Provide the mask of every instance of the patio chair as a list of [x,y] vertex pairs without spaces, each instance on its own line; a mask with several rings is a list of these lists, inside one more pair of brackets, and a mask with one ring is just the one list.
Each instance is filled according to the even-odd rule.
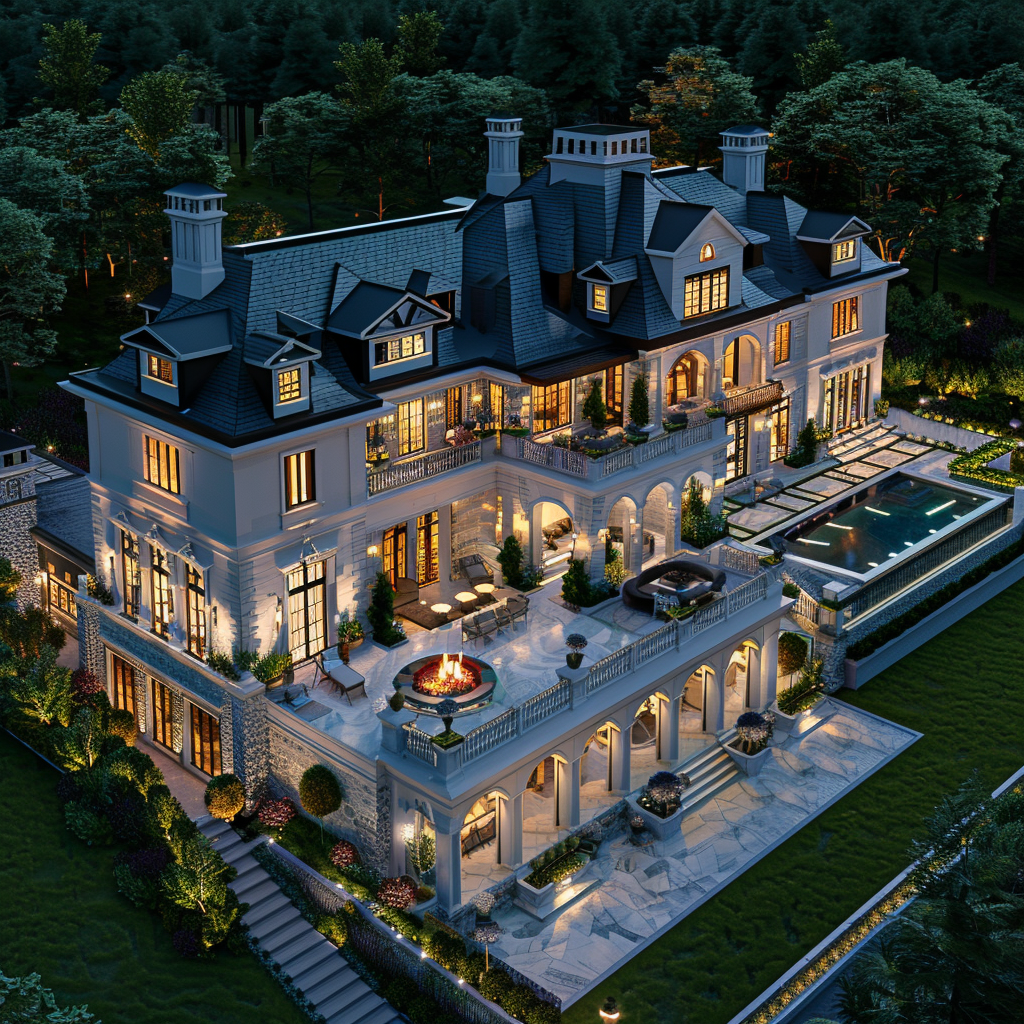
[[504,605],[498,605],[494,608],[493,613],[498,624],[498,628],[503,630],[506,626],[514,628],[513,619],[510,613]]
[[508,599],[506,607],[514,625],[515,621],[521,618],[528,626],[528,620],[529,598],[522,596],[516,596]]
[[351,706],[352,703],[352,694],[355,693],[367,697],[365,689],[365,680],[356,674],[354,670],[350,670],[351,674],[356,677],[356,681],[346,684],[331,674],[326,668],[321,653],[314,656],[316,668],[313,686],[318,685],[318,681],[326,680],[334,690],[342,692]]

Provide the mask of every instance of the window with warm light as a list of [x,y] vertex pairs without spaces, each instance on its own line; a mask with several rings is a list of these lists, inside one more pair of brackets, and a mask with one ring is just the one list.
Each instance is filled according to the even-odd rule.
[[146,481],[164,490],[174,494],[180,494],[179,452],[176,447],[158,439],[145,436],[145,464],[144,469]]
[[848,261],[855,259],[856,253],[856,239],[833,244],[833,262],[838,263]]
[[301,506],[315,501],[314,450],[287,455],[284,460],[285,494],[285,504],[287,510]]
[[859,331],[859,297],[852,297],[833,303],[832,311],[832,338],[834,339]]
[[151,559],[151,598],[152,632],[163,639],[167,640],[173,608],[169,558],[166,552],[154,545],[150,545]]
[[375,344],[375,366],[399,361],[424,354],[426,350],[424,332],[391,339]]
[[729,277],[729,267],[724,267],[696,275],[689,276],[685,279],[684,298],[684,318],[692,317],[728,307]]
[[147,375],[152,378],[168,384],[173,384],[173,367],[171,362],[152,354],[147,354]]
[[419,399],[411,402],[398,404],[399,455],[409,455],[424,448],[423,418],[423,400]]
[[716,254],[714,247],[711,243],[706,243],[701,247],[699,261],[704,262],[709,261],[714,259]]
[[791,322],[788,321],[776,324],[775,328],[774,347],[774,364],[779,365],[788,361],[790,357],[790,346]]
[[302,397],[302,389],[301,370],[298,366],[279,371],[277,375],[277,399],[279,404],[295,401]]
[[593,284],[591,287],[591,309],[597,312],[608,312],[608,288],[604,285]]
[[199,659],[204,659],[206,654],[206,623],[204,575],[201,569],[187,562],[186,587],[186,627],[188,642],[187,650]]

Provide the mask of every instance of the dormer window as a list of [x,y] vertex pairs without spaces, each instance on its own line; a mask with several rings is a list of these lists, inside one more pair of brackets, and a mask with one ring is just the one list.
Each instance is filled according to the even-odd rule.
[[375,343],[375,365],[378,366],[422,355],[426,352],[426,340],[423,332]]
[[595,311],[604,313],[608,312],[608,290],[606,285],[591,284],[591,309]]
[[715,259],[715,255],[716,255],[714,247],[711,243],[705,243],[701,248],[699,258],[699,262],[706,262]]
[[854,260],[856,257],[856,238],[833,244],[833,263],[839,263]]
[[168,360],[159,357],[150,353],[148,356],[148,377],[173,385],[174,381],[173,376],[173,364]]
[[684,318],[696,316],[726,308],[729,303],[729,266],[686,277],[684,293]]
[[300,367],[291,367],[277,372],[277,404],[284,404],[302,399],[302,375]]

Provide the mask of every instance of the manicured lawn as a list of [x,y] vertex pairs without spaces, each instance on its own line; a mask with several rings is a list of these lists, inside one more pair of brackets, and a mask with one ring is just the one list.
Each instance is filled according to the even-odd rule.
[[83,1003],[106,1024],[210,1024],[299,1024],[307,1019],[251,954],[223,955],[211,961],[185,961],[177,956],[157,916],[136,908],[117,893],[112,872],[113,849],[87,847],[66,831],[55,794],[56,773],[5,734],[0,732],[0,894],[0,970],[10,976],[38,972],[63,1004]]
[[1024,603],[1024,583],[1019,583],[854,693],[842,690],[840,695],[854,705],[922,732],[925,736],[746,873],[564,1014],[567,1024],[591,1024],[604,997],[614,994],[622,1009],[622,1024],[724,1024],[907,864],[908,844],[932,807],[977,768],[990,789],[1024,764],[1024,636],[1020,628],[1020,610]]

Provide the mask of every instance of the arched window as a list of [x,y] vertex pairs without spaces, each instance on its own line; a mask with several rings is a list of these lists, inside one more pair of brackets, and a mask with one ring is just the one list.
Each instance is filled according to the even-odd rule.
[[715,251],[714,246],[710,243],[706,243],[701,247],[699,261],[704,262],[712,260],[715,258]]

